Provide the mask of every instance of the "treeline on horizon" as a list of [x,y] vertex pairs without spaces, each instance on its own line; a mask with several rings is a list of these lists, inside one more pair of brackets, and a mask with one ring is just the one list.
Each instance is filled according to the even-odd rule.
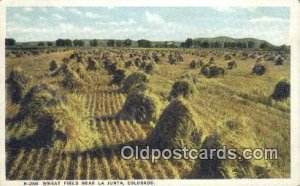
[[[264,41],[258,45],[253,41],[238,41],[230,42],[224,41],[226,42],[214,41],[202,41],[198,39],[187,38],[184,42],[174,42],[170,41],[158,42],[151,42],[150,40],[142,39],[136,41],[136,47],[143,48],[204,48],[208,49],[209,48],[218,48],[241,49],[252,49],[273,50],[290,50],[290,47],[286,45],[276,46]],[[79,39],[72,40],[70,39],[58,39],[54,42],[37,42],[36,47],[42,48],[43,47],[98,47],[103,46],[103,42],[99,42],[99,40],[95,39],[89,40],[88,43],[83,40]],[[134,41],[130,39],[120,40],[108,39],[110,40],[104,40],[104,46],[111,47],[134,47],[133,45]],[[10,47],[15,47],[18,43],[12,38],[5,38],[5,46],[9,48]]]

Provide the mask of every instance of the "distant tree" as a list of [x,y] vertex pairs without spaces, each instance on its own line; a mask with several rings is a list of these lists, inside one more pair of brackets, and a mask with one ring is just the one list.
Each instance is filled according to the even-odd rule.
[[228,42],[224,42],[224,48],[228,48],[229,46]]
[[75,39],[73,42],[74,46],[79,46],[80,47],[84,46],[84,41],[83,40],[79,40]]
[[130,47],[132,45],[132,41],[133,40],[127,39],[123,41],[123,46],[128,47]]
[[204,41],[202,44],[202,47],[205,48],[209,48],[210,46],[209,42],[208,41]]
[[179,46],[174,43],[171,44],[167,46],[170,48],[179,48],[177,47]]
[[195,40],[194,39],[193,44],[195,48],[200,48],[202,43],[200,40]]
[[285,45],[281,45],[281,47],[280,45],[278,49],[282,51],[287,51],[291,48],[289,46]]
[[98,41],[95,39],[94,39],[90,41],[90,46],[93,47],[97,47],[98,45]]
[[221,42],[217,41],[216,43],[215,41],[215,47],[217,48],[221,48],[222,46]]
[[247,43],[246,42],[242,42],[242,48],[247,48]]
[[165,48],[168,48],[168,41],[166,41],[164,42],[157,47]]
[[71,47],[72,45],[72,40],[68,39],[66,39],[65,42],[66,42],[66,46]]
[[106,45],[110,47],[114,47],[115,45],[115,41],[113,40],[108,40],[106,44]]
[[47,42],[47,46],[50,46],[48,47],[53,46],[53,42]]
[[64,46],[64,40],[62,39],[57,39],[56,42],[56,46],[60,47],[58,46]]
[[72,41],[69,39],[57,39],[56,42],[56,46],[63,47],[71,47],[72,45]]
[[221,48],[221,43],[217,41],[215,42],[211,42],[209,45],[210,47],[215,48]]
[[158,48],[174,48],[178,47],[174,42],[166,41],[158,44],[156,44],[157,49]]
[[143,40],[138,40],[137,43],[138,43],[138,47],[144,47],[143,44],[144,46],[144,41],[146,40],[141,39]]
[[166,44],[166,41],[163,45],[165,46],[166,45],[165,49],[166,48],[177,48],[178,46],[173,42],[167,42]]
[[5,41],[5,46],[14,46],[16,43],[15,39],[11,38],[6,38]]
[[230,42],[226,42],[226,48],[231,48],[232,47],[232,43]]
[[255,43],[252,41],[248,41],[247,46],[248,44],[248,48],[253,49],[255,48]]
[[187,38],[185,42],[185,47],[187,48],[191,48],[193,45],[193,39],[191,38]]
[[264,42],[261,44],[260,45],[260,49],[267,49],[269,47],[268,43]]
[[123,45],[122,41],[118,40],[117,42],[116,40],[116,46],[118,47],[122,47],[122,43]]
[[45,43],[44,42],[40,42],[39,41],[38,46],[45,46]]
[[244,42],[237,42],[236,45],[236,47],[240,49],[245,48],[246,48],[247,44]]
[[228,42],[228,48],[236,48],[237,47],[237,43],[235,42]]
[[152,45],[151,41],[143,39],[137,41],[138,43],[138,47],[147,48],[151,48],[152,46]]

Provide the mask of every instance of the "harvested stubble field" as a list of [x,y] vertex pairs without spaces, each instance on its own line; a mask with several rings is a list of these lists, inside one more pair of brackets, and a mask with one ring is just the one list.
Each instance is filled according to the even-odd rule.
[[[148,160],[123,160],[120,155],[120,146],[125,145],[143,145],[155,129],[157,119],[147,123],[142,120],[129,118],[124,115],[122,109],[126,101],[127,94],[123,90],[124,79],[118,83],[112,84],[115,70],[120,69],[124,70],[126,78],[135,71],[144,71],[145,67],[135,62],[137,58],[147,63],[154,62],[154,53],[159,59],[155,68],[148,68],[146,91],[156,96],[160,103],[159,116],[174,98],[170,94],[173,84],[180,80],[188,82],[191,87],[190,95],[179,99],[192,108],[201,127],[202,133],[199,144],[204,144],[205,139],[217,131],[221,144],[237,148],[278,148],[278,160],[240,162],[231,160],[224,160],[217,169],[226,178],[285,178],[290,176],[290,98],[279,100],[272,98],[276,84],[283,79],[289,80],[290,68],[289,53],[273,51],[206,50],[152,49],[121,49],[101,48],[99,49],[71,49],[48,53],[43,51],[36,55],[22,55],[18,57],[9,54],[6,60],[6,78],[8,79],[12,70],[20,68],[24,74],[30,78],[30,84],[27,93],[33,85],[45,84],[50,86],[57,92],[68,100],[63,110],[63,115],[68,112],[72,121],[68,123],[69,129],[61,130],[56,126],[64,126],[63,116],[55,113],[55,106],[45,111],[54,117],[55,129],[49,128],[49,134],[53,130],[62,132],[64,137],[51,137],[54,142],[50,144],[36,143],[39,139],[33,137],[39,130],[40,125],[31,114],[22,119],[18,119],[22,103],[16,103],[11,99],[10,84],[7,85],[6,104],[6,171],[7,179],[13,180],[84,179],[144,179],[207,178],[215,176],[201,172],[202,163],[197,160],[158,160],[155,164]],[[82,76],[78,79],[64,71],[57,75],[49,70],[49,66],[52,60],[57,62],[58,69],[67,63],[67,70],[80,63],[84,68],[79,71],[73,71]],[[216,77],[205,77],[201,71],[210,60],[208,67],[216,66],[224,70],[224,75],[221,69],[214,73],[210,71],[207,75]],[[267,69],[263,76],[252,73],[254,64],[261,64]],[[235,122],[241,125],[231,129],[226,128],[227,121]],[[284,59],[283,65],[275,65],[275,60],[279,55]],[[228,62],[235,60],[236,68],[228,69]],[[199,68],[190,64],[193,60],[199,64]],[[230,60],[223,59],[227,54],[231,55]],[[89,141],[89,134],[97,140]],[[77,113],[79,119],[70,114]],[[127,61],[132,61],[130,65],[125,65]],[[63,84],[64,80],[71,84]],[[71,127],[79,127],[78,131]],[[270,55],[274,60],[268,60]],[[115,61],[116,69],[112,65]]]

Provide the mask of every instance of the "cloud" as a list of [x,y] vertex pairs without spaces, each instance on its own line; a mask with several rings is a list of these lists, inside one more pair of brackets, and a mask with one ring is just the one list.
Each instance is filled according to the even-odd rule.
[[103,17],[103,16],[100,15],[96,13],[92,12],[84,12],[79,10],[75,8],[71,8],[67,9],[69,12],[75,14],[79,16],[84,16],[88,18],[95,19]]
[[27,21],[31,20],[29,18],[24,16],[25,15],[20,15],[19,13],[15,13],[13,16],[16,20]]
[[46,20],[46,18],[42,16],[41,17],[40,15],[39,20]]
[[[132,25],[132,24],[136,24],[137,23],[134,19],[130,18],[129,19],[126,23],[126,21],[123,23],[127,24]],[[122,24],[123,22],[120,23]]]
[[[54,40],[58,38],[66,38],[75,39],[82,38],[82,35],[89,33],[90,36],[94,36],[95,37],[101,33],[101,32],[94,28],[86,26],[87,27],[82,27],[69,23],[60,23],[54,26],[44,25],[45,26],[37,25],[33,26],[35,27],[26,27],[26,28],[19,25],[15,25],[14,27],[8,27],[7,30],[8,36],[14,36],[14,38],[21,41],[24,40],[35,41],[42,40]],[[46,34],[48,37],[47,39],[43,38]]]
[[257,18],[250,19],[252,20],[249,21],[253,23],[262,22],[269,22],[267,23],[274,22],[285,22],[290,20],[278,17],[264,16],[261,17]]
[[33,9],[31,7],[27,7],[23,9],[25,12],[31,12]]
[[235,9],[233,7],[219,6],[217,7],[213,7],[213,9],[219,12],[226,13],[231,13],[235,12]]
[[60,23],[55,30],[57,30],[57,32],[62,33],[74,33],[76,36],[76,34],[80,36],[80,35],[92,32],[95,32],[97,29],[87,26],[83,27],[77,26],[73,24],[69,23]]
[[133,25],[137,24],[137,21],[133,20],[135,19],[130,18],[129,19],[125,21],[111,22],[112,21],[108,22],[96,22],[96,25],[107,26],[126,26]]
[[135,30],[138,32],[148,32],[149,30],[145,28],[141,27],[139,27]]
[[60,11],[65,11],[65,8],[63,7],[55,7],[55,10]]
[[77,9],[73,8],[69,9],[70,12],[77,15],[82,15],[82,12]]
[[147,11],[145,13],[146,20],[151,24],[148,26],[153,27],[159,27],[162,31],[163,32],[170,32],[170,30],[178,30],[183,29],[183,26],[181,24],[173,22],[167,21],[160,16],[161,15],[151,13]]
[[[190,10],[182,10],[175,15],[173,11],[156,9],[139,9],[142,11],[124,10],[120,7],[110,11],[103,7],[99,9],[98,8],[60,7],[32,7],[33,12],[29,13],[24,10],[27,7],[21,7],[17,9],[11,8],[7,8],[7,35],[21,41],[24,40],[45,40],[61,38],[68,38],[72,39],[85,37],[92,38],[111,38],[120,39],[124,38],[139,39],[143,38],[151,40],[183,40],[189,37],[193,38],[200,37],[212,37],[222,35],[233,37],[256,37],[261,39],[265,39],[273,43],[283,43],[288,40],[288,26],[285,26],[289,23],[288,12],[284,13],[268,8],[271,12],[261,10],[261,8],[249,7],[231,7],[199,8],[199,11],[194,11],[189,16]],[[173,16],[178,19],[171,18]]]
[[87,12],[86,11],[85,16],[92,19],[96,19],[102,17],[101,15],[91,12]]
[[60,23],[57,28],[57,31],[59,31],[63,33],[73,32],[75,30],[75,26],[73,24],[69,23]]
[[59,14],[54,14],[53,16],[55,19],[62,20],[64,18]]
[[43,12],[48,12],[48,9],[43,7],[39,9]]
[[164,19],[160,16],[156,14],[153,14],[147,11],[145,12],[145,16],[148,22],[152,24],[163,24],[165,23]]
[[23,33],[24,34],[31,34],[29,35],[44,33],[48,33],[49,31],[49,29],[45,28],[32,28],[28,27],[26,28],[17,26],[15,27],[11,27],[7,29],[7,32],[11,34],[14,34],[19,35]]
[[106,9],[111,10],[115,8],[115,7],[111,5],[106,7],[108,8]]

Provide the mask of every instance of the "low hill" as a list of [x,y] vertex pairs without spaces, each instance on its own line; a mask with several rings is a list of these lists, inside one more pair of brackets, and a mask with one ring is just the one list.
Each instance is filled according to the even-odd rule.
[[218,43],[216,42],[220,43],[222,48],[224,48],[224,45],[226,45],[226,43],[238,43],[245,44],[247,48],[250,48],[249,45],[249,43],[253,43],[253,47],[250,47],[253,48],[260,48],[261,44],[265,43],[268,47],[269,46],[273,47],[276,46],[264,40],[262,40],[254,38],[234,38],[223,36],[218,36],[220,37],[208,38],[197,38],[193,39],[194,43],[201,42]]
[[[193,48],[244,48],[257,49],[261,48],[262,44],[264,44],[266,48],[275,48],[278,47],[264,40],[257,39],[253,38],[234,38],[223,36],[208,38],[194,38],[192,44],[187,47],[186,41],[151,41],[152,47],[165,48],[169,47],[172,48],[182,47]],[[13,48],[31,48],[35,47],[40,48],[51,46],[56,46],[56,41],[31,41],[29,42],[17,42]],[[109,39],[97,39],[97,47],[106,47]],[[91,44],[92,39],[82,39],[85,47],[91,47],[90,42]],[[138,47],[138,40],[132,40],[132,48]],[[119,41],[123,42],[125,40],[120,40],[112,39],[115,41]]]

